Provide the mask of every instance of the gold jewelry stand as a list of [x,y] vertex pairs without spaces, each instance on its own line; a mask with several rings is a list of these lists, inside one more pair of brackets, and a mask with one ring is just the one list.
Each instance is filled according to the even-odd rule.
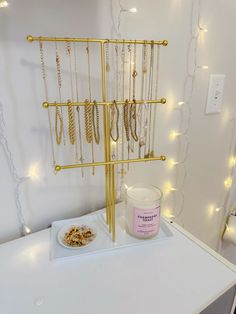
[[[121,44],[138,44],[157,45],[168,46],[168,40],[159,41],[137,40],[92,39],[86,38],[68,38],[34,37],[30,35],[26,37],[29,42],[37,41],[44,42],[42,41],[51,42],[85,42],[83,43],[91,42],[100,44],[101,71],[102,89],[102,102],[97,102],[96,105],[103,106],[104,134],[104,161],[98,162],[64,165],[55,165],[55,171],[60,171],[64,169],[81,168],[86,167],[105,166],[106,203],[106,222],[109,227],[109,231],[112,235],[112,240],[115,241],[115,183],[114,166],[118,164],[153,161],[159,160],[163,161],[167,158],[164,156],[132,159],[111,161],[110,136],[110,106],[114,102],[106,100],[106,70],[105,57],[104,44],[108,43]],[[42,107],[46,108],[58,106],[59,107],[67,106],[67,103],[61,103],[53,102],[55,103],[44,102]],[[157,104],[166,104],[166,98],[160,98],[162,99],[148,100],[145,103],[156,105]],[[70,106],[77,106],[94,105],[94,102],[71,102]],[[137,104],[144,104],[144,100],[135,100]],[[122,105],[126,103],[123,101],[116,101],[117,105]],[[128,102],[131,104],[134,102],[130,101]]]

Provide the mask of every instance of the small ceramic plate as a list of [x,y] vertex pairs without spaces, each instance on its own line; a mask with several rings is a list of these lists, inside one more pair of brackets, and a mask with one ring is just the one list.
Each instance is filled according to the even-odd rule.
[[[66,248],[76,250],[81,249],[88,246],[89,245],[94,241],[96,237],[96,233],[95,228],[84,224],[78,224],[74,223],[76,224],[72,224],[64,226],[59,230],[57,235],[57,239],[60,244],[61,245]],[[71,246],[64,241],[65,234],[70,230],[72,226],[81,227],[79,228],[84,227],[91,229],[94,235],[93,239],[86,244],[81,246]]]

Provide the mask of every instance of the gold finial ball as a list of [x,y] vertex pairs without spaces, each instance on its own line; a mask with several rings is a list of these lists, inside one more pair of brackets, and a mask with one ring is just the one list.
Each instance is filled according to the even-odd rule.
[[164,161],[166,160],[166,156],[161,156],[161,160]]
[[49,106],[48,102],[43,102],[43,104],[42,104],[44,108],[48,108]]
[[61,166],[60,165],[56,165],[55,167],[55,171],[57,171],[57,172],[61,170]]
[[30,35],[27,36],[27,41],[29,42],[33,42],[33,37]]
[[168,45],[168,41],[166,40],[163,41],[163,46],[167,46]]
[[166,103],[166,99],[165,98],[161,98],[161,103],[164,104]]

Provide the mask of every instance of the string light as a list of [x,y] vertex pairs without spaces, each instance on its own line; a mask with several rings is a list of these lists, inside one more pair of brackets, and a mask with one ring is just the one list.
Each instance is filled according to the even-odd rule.
[[170,169],[179,164],[180,163],[176,161],[172,158],[171,158],[167,160],[167,163]]
[[6,8],[9,4],[6,0],[0,0],[0,8]]
[[224,186],[228,189],[231,188],[232,184],[232,180],[233,182],[232,177],[231,178],[230,176],[226,178],[224,182]]
[[185,104],[185,102],[183,101],[179,101],[178,104],[178,106],[181,106]]
[[137,13],[137,8],[135,6],[134,8],[130,8],[128,11],[131,13]]
[[39,163],[35,162],[37,163],[32,163],[29,168],[28,172],[28,176],[31,180],[36,181],[40,180],[40,174],[39,167]]
[[208,65],[202,65],[198,66],[198,68],[206,70],[209,69]]
[[170,183],[169,181],[165,183],[164,188],[164,192],[167,196],[170,192],[172,192],[176,191],[176,188],[173,187],[171,183],[171,181]]
[[234,167],[236,164],[236,157],[235,156],[231,156],[229,160],[229,167]]
[[200,31],[206,33],[208,32],[208,29],[203,27],[200,27]]
[[8,168],[14,185],[14,199],[17,211],[17,215],[20,225],[20,233],[23,235],[27,234],[30,232],[30,228],[26,225],[25,219],[23,213],[22,207],[20,199],[20,187],[22,183],[23,183],[30,178],[28,177],[20,177],[17,172],[9,146],[7,138],[5,135],[5,123],[4,116],[3,112],[4,112],[2,104],[0,104],[0,145],[1,145],[8,164]]
[[174,130],[172,130],[169,135],[170,140],[175,140],[179,135],[180,137],[181,133]]

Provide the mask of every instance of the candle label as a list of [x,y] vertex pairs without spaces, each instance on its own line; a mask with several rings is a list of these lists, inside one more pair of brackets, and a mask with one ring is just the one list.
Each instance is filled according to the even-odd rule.
[[160,206],[157,207],[152,209],[146,209],[134,208],[134,219],[133,230],[136,235],[145,236],[150,237],[148,236],[153,236],[157,233],[159,229],[160,215]]

